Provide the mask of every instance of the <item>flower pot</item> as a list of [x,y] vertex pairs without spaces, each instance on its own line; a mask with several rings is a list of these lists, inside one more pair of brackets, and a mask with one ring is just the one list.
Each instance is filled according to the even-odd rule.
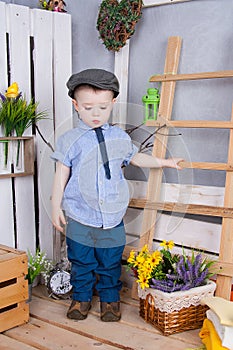
[[138,292],[140,300],[140,310],[139,312],[141,317],[161,331],[165,335],[169,335],[176,333],[198,328],[201,328],[203,321],[206,316],[206,310],[209,308],[205,305],[201,305],[201,299],[213,295],[216,288],[216,282],[210,281],[205,285],[201,286],[184,291],[180,291],[169,293],[150,288],[144,289],[138,288]]
[[34,140],[33,136],[24,136],[22,137],[0,137],[0,178],[12,177],[34,175]]

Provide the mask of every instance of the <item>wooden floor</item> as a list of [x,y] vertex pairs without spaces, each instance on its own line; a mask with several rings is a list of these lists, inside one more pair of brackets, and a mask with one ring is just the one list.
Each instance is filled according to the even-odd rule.
[[122,318],[120,322],[108,323],[102,322],[99,317],[99,302],[97,297],[94,297],[92,309],[86,320],[82,321],[77,321],[69,320],[66,316],[67,309],[70,303],[70,300],[54,300],[48,297],[47,292],[44,286],[38,286],[33,289],[32,301],[30,303],[30,318],[29,323],[12,329],[0,334],[0,350],[26,350],[39,349],[44,350],[51,349],[56,350],[63,349],[71,349],[88,350],[92,349],[105,350],[115,350],[119,349],[128,350],[146,350],[163,349],[181,350],[203,348],[198,334],[199,330],[194,330],[165,337],[157,330],[152,326],[144,321],[139,315],[139,311],[138,302],[131,299],[126,288],[122,293]]

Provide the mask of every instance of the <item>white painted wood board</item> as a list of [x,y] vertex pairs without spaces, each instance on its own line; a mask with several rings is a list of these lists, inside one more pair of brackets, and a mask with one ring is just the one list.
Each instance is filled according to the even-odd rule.
[[[20,89],[28,100],[31,98],[31,93],[30,84],[31,80],[30,71],[30,12],[28,7],[11,4],[7,8],[8,24],[10,51],[11,83],[15,81],[18,83]],[[15,202],[16,214],[17,236],[17,248],[27,251],[29,249],[33,252],[35,249],[36,234],[35,230],[34,187],[34,183],[32,175],[27,177],[15,178]],[[25,134],[26,135],[31,135],[31,131],[29,128]]]
[[[5,179],[1,179],[0,184],[0,228],[1,226],[0,235],[0,243],[6,245],[14,247],[15,245],[14,233],[13,210],[13,203],[11,185],[11,179],[7,178]],[[6,38],[6,25],[7,27],[6,18],[6,6],[4,2],[0,2],[0,53],[1,51],[0,60],[0,90],[3,94],[7,87],[7,61]],[[0,129],[0,134],[2,137],[2,133]]]
[[[54,13],[54,26],[53,30],[54,34],[54,83],[53,89],[54,93],[54,109],[55,131],[55,143],[59,136],[73,127],[72,104],[71,98],[68,95],[68,90],[66,84],[72,72],[72,45],[71,20],[71,16],[60,13]],[[53,255],[56,260],[60,261],[61,253],[61,247],[60,240],[61,233],[54,229],[53,232],[54,250]]]
[[[35,100],[39,102],[39,110],[47,112],[47,119],[39,121],[37,125],[45,140],[48,141],[54,148],[54,115],[53,106],[54,102],[53,85],[53,13],[49,11],[42,11],[35,8],[32,12],[33,31],[34,47],[33,54],[34,70]],[[48,257],[52,259],[53,253],[53,229],[51,221],[50,206],[50,200],[52,183],[54,171],[54,165],[50,158],[51,150],[42,139],[37,131],[36,144],[37,172],[38,180],[39,221],[39,236],[40,248],[42,251],[46,251]]]
[[[223,187],[208,186],[192,185],[186,185],[167,183],[162,183],[160,197],[160,201],[177,202],[191,204],[209,205],[216,206],[223,206],[224,202],[224,196],[225,188]],[[130,190],[130,194],[131,198],[145,198],[147,189],[147,182],[141,181],[129,180],[128,183]]]
[[6,25],[7,27],[6,20],[6,7],[5,3],[1,2],[0,3],[0,19],[1,17],[0,24],[0,45],[1,49],[0,62],[0,93],[4,93],[5,90],[7,85],[7,60],[6,41]]
[[71,38],[72,40],[71,27],[71,16],[67,14],[65,15],[61,13],[54,13],[54,29],[53,27],[54,35],[54,83],[53,87],[54,95],[54,102],[55,124],[55,141],[62,134],[73,127],[72,110],[72,103],[71,99],[68,95],[68,90],[66,86],[66,83],[72,73],[72,55],[72,45]]
[[114,72],[118,79],[120,84],[120,93],[114,106],[112,122],[117,123],[124,128],[126,123],[127,118],[127,114],[128,88],[128,79],[129,51],[130,45],[129,40],[124,47],[118,52],[115,53],[115,70]]

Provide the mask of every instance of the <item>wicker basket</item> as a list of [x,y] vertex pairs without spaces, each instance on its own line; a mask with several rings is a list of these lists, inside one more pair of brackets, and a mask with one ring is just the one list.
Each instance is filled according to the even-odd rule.
[[201,328],[203,321],[206,316],[207,306],[199,304],[202,298],[209,296],[213,296],[216,286],[214,282],[210,281],[207,285],[191,289],[187,291],[183,291],[171,293],[166,293],[153,289],[141,290],[139,286],[140,308],[140,316],[146,321],[150,323],[162,332],[165,336],[193,329]]

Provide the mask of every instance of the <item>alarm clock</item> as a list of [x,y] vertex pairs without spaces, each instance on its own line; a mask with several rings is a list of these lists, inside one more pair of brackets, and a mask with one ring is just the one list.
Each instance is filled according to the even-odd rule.
[[71,289],[72,291],[72,286],[70,282],[70,273],[61,269],[57,269],[52,271],[47,285],[48,291],[50,296],[56,299],[68,299],[70,295]]

